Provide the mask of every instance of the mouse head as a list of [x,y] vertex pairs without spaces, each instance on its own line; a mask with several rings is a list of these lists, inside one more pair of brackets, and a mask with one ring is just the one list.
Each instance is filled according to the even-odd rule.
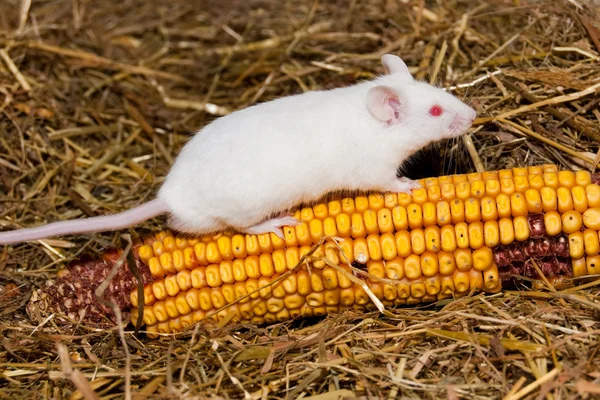
[[[421,147],[433,141],[459,136],[465,132],[471,125],[476,116],[476,111],[452,95],[440,89],[423,82],[416,81],[411,75],[405,63],[397,56],[386,54],[381,59],[389,74],[374,81],[375,85],[367,93],[367,106],[372,116],[392,129],[397,130],[402,135],[411,135],[410,139],[404,136],[403,140],[410,140],[417,145]],[[422,143],[415,143],[423,138]]]

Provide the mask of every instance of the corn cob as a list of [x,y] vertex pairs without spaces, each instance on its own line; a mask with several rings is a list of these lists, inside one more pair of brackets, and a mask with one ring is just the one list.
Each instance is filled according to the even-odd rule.
[[[600,189],[596,176],[584,171],[559,171],[554,164],[524,168],[430,178],[419,181],[423,187],[408,194],[378,193],[330,201],[296,211],[295,217],[302,221],[301,226],[284,228],[284,240],[272,234],[257,235],[227,234],[198,238],[174,235],[166,231],[145,239],[133,249],[140,268],[147,267],[150,277],[144,288],[143,319],[149,334],[176,332],[208,317],[218,320],[228,318],[259,323],[279,321],[300,316],[318,316],[348,308],[365,308],[373,305],[368,290],[387,306],[419,303],[463,296],[477,290],[495,294],[518,276],[539,279],[539,269],[545,277],[557,285],[571,277],[583,277],[600,273]],[[137,290],[131,290],[132,321],[140,312]],[[299,264],[301,257],[316,249],[309,262]],[[355,275],[367,284],[367,290],[355,279]]]

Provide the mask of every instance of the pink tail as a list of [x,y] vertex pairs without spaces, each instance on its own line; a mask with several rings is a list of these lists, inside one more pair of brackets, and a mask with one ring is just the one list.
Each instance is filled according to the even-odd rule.
[[34,228],[23,229],[0,233],[0,244],[8,244],[41,239],[54,236],[73,234],[91,233],[95,232],[117,230],[132,226],[167,212],[169,208],[159,199],[155,199],[129,210],[116,214],[83,219],[62,221]]

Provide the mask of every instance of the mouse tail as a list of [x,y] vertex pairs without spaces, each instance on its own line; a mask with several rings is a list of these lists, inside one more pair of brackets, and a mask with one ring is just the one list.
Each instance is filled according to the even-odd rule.
[[0,245],[10,244],[70,234],[77,234],[116,230],[127,228],[167,212],[169,207],[161,200],[157,198],[128,210],[115,214],[82,219],[61,221],[33,228],[21,229],[0,233]]

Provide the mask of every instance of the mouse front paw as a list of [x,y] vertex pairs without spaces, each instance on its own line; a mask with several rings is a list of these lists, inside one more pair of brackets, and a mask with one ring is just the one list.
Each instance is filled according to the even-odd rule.
[[278,216],[274,218],[265,221],[257,225],[243,229],[244,233],[252,234],[256,234],[273,233],[280,238],[284,239],[282,227],[287,226],[295,227],[301,223],[298,219],[294,218],[291,213],[283,213]]
[[413,189],[419,189],[423,186],[418,182],[405,177],[400,177],[391,182],[389,186],[385,188],[385,192],[386,191],[398,193],[406,193],[410,194]]

